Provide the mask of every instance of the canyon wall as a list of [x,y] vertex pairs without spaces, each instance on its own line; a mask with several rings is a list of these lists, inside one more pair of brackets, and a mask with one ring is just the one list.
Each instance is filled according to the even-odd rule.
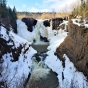
[[88,80],[88,28],[83,27],[85,26],[79,26],[72,23],[74,22],[70,21],[69,20],[68,27],[68,31],[69,31],[68,35],[65,39],[63,43],[58,47],[55,53],[55,55],[57,55],[60,59],[61,60],[63,61],[63,67],[64,65],[65,67],[64,62],[63,54],[67,54],[67,55],[72,62],[73,62],[79,72],[80,71],[84,73],[84,74],[87,78]]

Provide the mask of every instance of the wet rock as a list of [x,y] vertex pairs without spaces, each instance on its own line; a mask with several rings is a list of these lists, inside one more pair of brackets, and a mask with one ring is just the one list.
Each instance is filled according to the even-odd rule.
[[44,20],[43,23],[44,26],[46,27],[50,27],[50,21],[48,20]]
[[61,18],[53,18],[52,20],[51,18],[52,24],[52,29],[54,30],[58,29],[59,26],[63,21],[65,19]]
[[37,20],[33,18],[22,18],[22,21],[27,25],[28,29],[28,31],[32,32],[33,30],[33,25],[34,27],[37,23]]
[[47,55],[46,53],[41,53],[40,52],[36,53],[33,57],[35,57],[36,61],[41,62],[39,61],[44,61]]
[[36,54],[32,57],[36,57],[35,58],[38,62],[41,61],[41,58],[39,53]]
[[36,50],[38,51],[36,52],[44,52],[48,51],[47,48],[49,45],[49,43],[48,43],[44,45],[42,44],[32,44],[31,46]]
[[61,24],[59,27],[59,29],[66,30],[64,31],[68,32],[68,25],[64,24]]

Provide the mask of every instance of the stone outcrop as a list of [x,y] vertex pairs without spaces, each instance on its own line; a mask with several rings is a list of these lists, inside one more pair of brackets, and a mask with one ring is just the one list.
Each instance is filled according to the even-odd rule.
[[58,31],[60,29],[64,30],[68,32],[68,25],[67,25],[64,23],[63,23],[58,27]]
[[88,80],[88,28],[86,28],[83,26],[78,26],[72,23],[72,21],[70,21],[68,25],[68,31],[69,31],[68,35],[65,39],[63,43],[58,47],[55,53],[55,55],[57,55],[63,62],[63,66],[65,66],[64,63],[63,53],[64,55],[65,53],[74,64],[76,66],[77,70],[83,72],[84,74],[87,78]]
[[[18,61],[20,55],[22,50],[26,45],[26,44],[23,45],[21,44],[20,43],[18,47],[15,46],[14,41],[11,37],[10,35],[9,38],[9,40],[8,41],[2,38],[3,34],[0,34],[0,62],[2,62],[2,59],[3,55],[4,55],[8,53],[12,53],[11,57],[15,58],[12,60],[11,61],[13,62]],[[24,52],[24,55],[27,51],[27,48]],[[12,43],[12,45],[8,45],[8,43]],[[8,36],[9,34],[9,32],[7,30]],[[30,45],[28,48],[29,50]],[[14,48],[13,49],[13,47],[14,47]]]
[[28,31],[32,32],[33,30],[33,25],[34,27],[37,23],[37,20],[33,18],[22,18],[22,21],[27,25]]
[[11,30],[15,33],[17,33],[17,26],[16,21],[12,20],[14,21],[11,21],[7,18],[0,18],[0,25],[4,26],[7,30],[10,30],[10,26],[13,30]]
[[65,19],[61,18],[52,18],[54,19],[49,19],[51,20],[52,30],[59,30],[59,26],[63,21]]

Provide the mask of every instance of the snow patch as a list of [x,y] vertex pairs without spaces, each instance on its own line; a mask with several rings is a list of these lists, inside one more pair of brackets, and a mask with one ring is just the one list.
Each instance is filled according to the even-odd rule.
[[80,26],[85,26],[83,27],[88,28],[88,23],[87,25],[86,20],[83,20],[82,24],[81,22],[80,24],[81,19],[72,19],[73,23],[74,24]]

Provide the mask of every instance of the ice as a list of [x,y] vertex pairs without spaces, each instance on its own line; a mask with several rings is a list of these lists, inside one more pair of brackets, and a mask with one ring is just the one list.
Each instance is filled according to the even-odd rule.
[[34,39],[36,40],[36,43],[34,44],[43,44],[44,42],[40,40],[40,35],[42,35],[42,37],[46,37],[48,40],[50,38],[52,29],[50,28],[52,27],[45,27],[43,24],[43,20],[38,20],[36,26],[35,24],[35,28],[33,25],[33,32],[29,32],[27,29],[27,27],[24,22],[20,21],[22,20],[17,20],[17,34],[27,40],[31,42],[32,44]]

